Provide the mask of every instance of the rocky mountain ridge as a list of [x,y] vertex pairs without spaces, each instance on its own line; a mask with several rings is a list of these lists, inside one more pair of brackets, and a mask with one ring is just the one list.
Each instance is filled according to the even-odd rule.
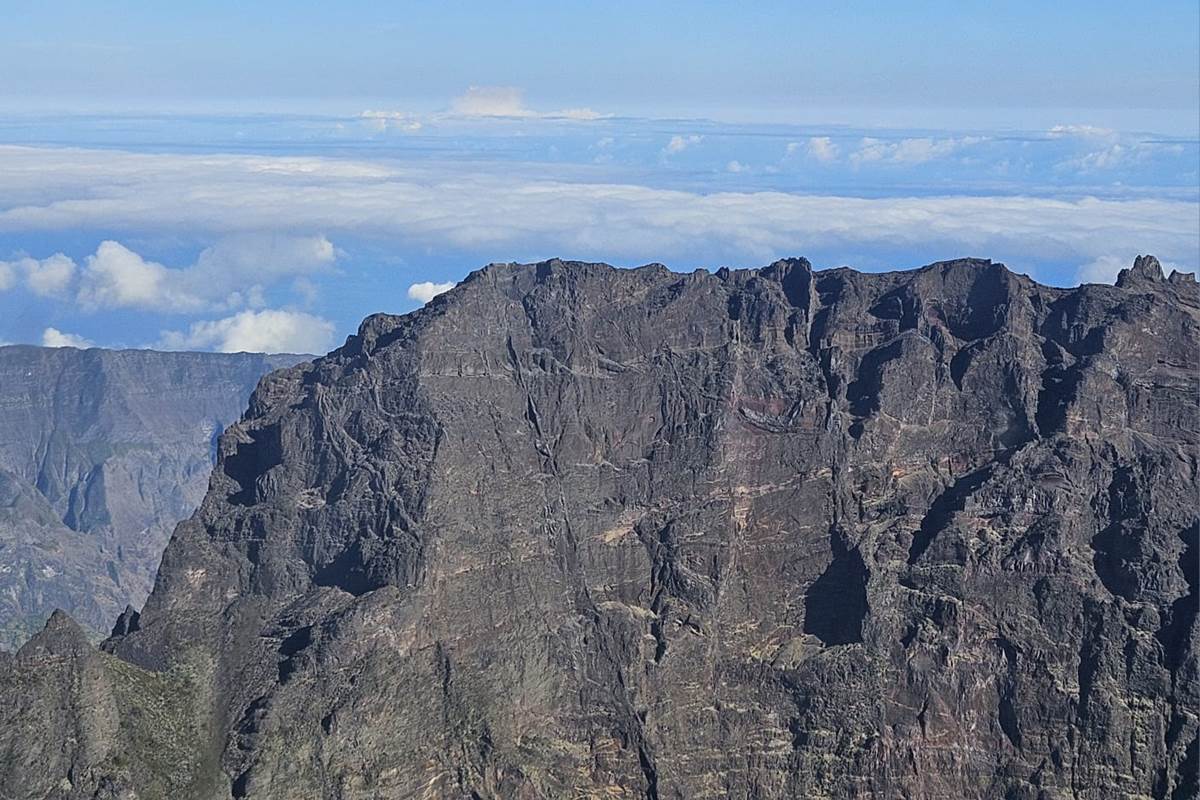
[[0,667],[0,783],[12,798],[786,798],[1193,798],[1200,699],[1196,612],[1199,299],[1195,282],[1144,256],[1113,285],[1050,289],[992,262],[965,259],[895,274],[813,269],[801,258],[760,269],[676,274],[657,264],[632,270],[575,262],[491,265],[409,316],[370,316],[342,349],[263,379],[243,419],[223,434],[208,493],[196,513],[175,530],[145,608],[125,614],[98,651],[63,614]]

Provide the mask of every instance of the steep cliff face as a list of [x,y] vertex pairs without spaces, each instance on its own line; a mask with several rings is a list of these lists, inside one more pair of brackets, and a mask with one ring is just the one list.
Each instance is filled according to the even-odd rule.
[[274,368],[294,364],[298,358],[247,354],[212,354],[0,346],[0,648],[16,648],[35,632],[57,606],[100,635],[108,631],[116,615],[129,603],[140,606],[150,590],[161,553],[175,524],[192,513],[205,493],[217,436],[240,414],[259,377]]
[[[962,260],[889,275],[813,270],[801,259],[755,270],[677,275],[658,265],[627,271],[596,264],[491,265],[413,315],[370,317],[343,349],[263,380],[244,419],[222,436],[209,492],[196,514],[177,528],[143,613],[125,615],[99,653],[64,635],[58,619],[0,670],[0,754],[0,781],[14,797],[381,798],[739,797],[1085,798],[1194,796],[1200,681],[1196,654],[1198,288],[1145,257],[1113,285],[1052,290],[991,262]],[[161,755],[169,729],[193,745],[167,769]],[[59,750],[31,755],[29,742],[58,736]]]

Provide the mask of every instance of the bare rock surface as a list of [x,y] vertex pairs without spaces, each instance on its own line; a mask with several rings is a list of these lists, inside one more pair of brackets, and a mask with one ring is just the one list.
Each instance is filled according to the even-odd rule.
[[274,368],[294,364],[300,357],[280,356],[0,346],[0,648],[13,650],[37,631],[55,608],[64,608],[99,640],[126,604],[142,605],[151,588],[161,554],[175,525],[194,511],[205,493],[218,435],[240,415],[259,377]]
[[220,437],[218,462],[201,508],[176,529],[145,607],[122,615],[113,637],[95,651],[60,617],[0,669],[0,783],[9,798],[754,798],[1194,798],[1200,683],[1197,659],[1197,474],[1200,302],[1195,284],[1143,258],[1116,285],[1050,289],[989,261],[961,260],[890,274],[814,270],[801,258],[754,270],[675,274],[657,264],[633,270],[563,262],[488,266],[412,315],[370,317],[341,350],[263,379],[244,418]]

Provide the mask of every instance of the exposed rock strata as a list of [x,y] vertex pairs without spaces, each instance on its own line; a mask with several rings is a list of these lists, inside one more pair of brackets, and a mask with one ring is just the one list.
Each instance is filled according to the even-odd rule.
[[[1194,797],[1197,754],[1197,383],[1200,304],[1195,283],[1144,257],[1114,285],[1053,290],[987,261],[958,260],[903,273],[813,272],[803,259],[754,270],[678,275],[656,265],[628,271],[579,262],[491,266],[407,317],[371,316],[341,350],[263,380],[245,417],[221,438],[218,464],[202,507],[175,531],[149,602],[95,653],[59,618],[16,656],[0,690],[0,780],[12,797],[383,798],[1040,798]],[[166,730],[195,745],[165,769]],[[29,749],[48,739],[64,743],[54,753]]]

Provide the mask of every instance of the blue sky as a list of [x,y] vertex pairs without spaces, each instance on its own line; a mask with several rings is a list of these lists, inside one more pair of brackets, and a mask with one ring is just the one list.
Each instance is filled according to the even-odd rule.
[[1112,123],[1140,109],[1162,128],[1175,124],[1186,134],[1194,127],[1198,89],[1196,55],[1200,15],[1194,2],[930,2],[901,4],[772,2],[745,3],[667,2],[463,2],[382,4],[374,2],[90,2],[8,3],[0,36],[0,66],[7,103],[75,110],[79,103],[94,110],[243,109],[354,113],[362,100],[398,102],[420,110],[433,110],[468,85],[521,86],[536,105],[601,106],[613,113],[647,116],[746,116],[760,120],[835,122],[806,118],[810,110],[858,109],[899,114],[937,109],[941,126],[957,111],[1001,109],[1037,117],[1038,109],[1113,111]]
[[404,311],[483,263],[561,256],[631,265],[659,260],[675,268],[760,265],[783,255],[808,255],[819,267],[902,268],[960,255],[991,257],[1054,285],[1109,279],[1138,252],[1154,252],[1174,267],[1191,271],[1200,263],[1200,20],[1195,3],[1127,4],[931,3],[883,14],[867,4],[607,4],[439,4],[382,10],[374,3],[82,3],[6,4],[0,57],[0,341],[216,349],[324,349],[338,342],[372,311]]

